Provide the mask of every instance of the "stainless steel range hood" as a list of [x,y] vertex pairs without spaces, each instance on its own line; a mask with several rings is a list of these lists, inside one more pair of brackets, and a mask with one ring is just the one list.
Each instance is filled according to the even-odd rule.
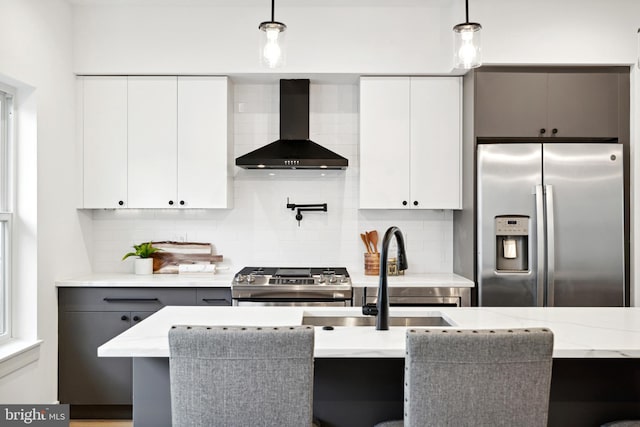
[[280,139],[242,156],[236,158],[236,165],[246,169],[346,169],[349,160],[330,150],[329,150],[314,142],[309,140],[309,79],[297,79],[289,80],[281,79],[280,84]]

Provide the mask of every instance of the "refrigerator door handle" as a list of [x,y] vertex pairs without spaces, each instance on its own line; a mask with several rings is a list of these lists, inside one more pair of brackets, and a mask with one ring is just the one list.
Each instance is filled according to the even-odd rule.
[[544,264],[545,242],[544,223],[544,203],[543,199],[544,195],[544,190],[542,185],[536,185],[535,189],[536,209],[536,234],[537,256],[537,269],[536,300],[537,306],[542,307],[544,306]]
[[547,258],[546,262],[547,266],[547,306],[552,307],[554,306],[555,255],[554,226],[554,208],[553,185],[546,185],[545,192],[546,215],[547,221],[547,233],[546,237],[547,245]]

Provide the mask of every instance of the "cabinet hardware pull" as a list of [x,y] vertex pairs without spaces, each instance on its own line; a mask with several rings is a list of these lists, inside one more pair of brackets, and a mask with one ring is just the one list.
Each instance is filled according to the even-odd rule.
[[123,206],[124,204],[124,203],[121,199],[119,202],[118,200],[118,205]]
[[542,135],[546,133],[546,129],[545,128],[541,128],[540,130],[540,134],[542,134]]
[[225,298],[203,298],[202,301],[205,302],[209,303],[210,302],[229,302],[229,300]]
[[554,134],[554,135],[558,133],[558,129],[557,128],[553,128],[552,130],[552,134]]
[[174,204],[173,200],[171,200],[167,203],[170,205],[173,205]]
[[181,204],[179,205],[185,205],[185,201],[183,200],[182,199],[179,203]]
[[121,318],[122,321],[127,321],[128,319],[129,318],[125,315],[122,315]]
[[418,201],[414,201],[413,204],[414,206],[418,206],[419,202],[418,204]]
[[102,301],[109,302],[155,302],[159,301],[158,298],[123,298],[105,297]]
[[405,206],[407,205],[407,201],[405,199],[403,202],[402,200],[402,205]]
[[138,316],[134,316],[133,319],[133,321],[138,322],[136,321],[140,321],[140,317]]

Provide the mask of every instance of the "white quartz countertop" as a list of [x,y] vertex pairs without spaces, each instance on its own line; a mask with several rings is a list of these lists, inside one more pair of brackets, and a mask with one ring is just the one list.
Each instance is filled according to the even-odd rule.
[[[235,271],[224,270],[211,274],[162,274],[144,275],[109,273],[88,275],[56,281],[56,287],[230,287]],[[393,287],[474,287],[474,282],[461,276],[451,273],[413,273],[407,272],[403,276],[388,276],[388,286]],[[379,276],[366,276],[362,273],[351,274],[352,287],[378,287]]]
[[[406,271],[404,275],[392,276],[387,276],[387,282],[389,286],[394,287],[474,287],[474,282],[456,274],[450,273],[413,273]],[[370,276],[360,273],[350,274],[353,287],[374,287],[378,286],[379,280],[379,276]]]
[[[554,358],[640,358],[640,308],[497,308],[475,307],[463,308],[449,307],[445,308],[391,307],[391,316],[410,316],[441,315],[452,324],[448,329],[477,329],[545,327],[554,332]],[[168,306],[99,347],[98,357],[169,357],[167,332],[172,325],[182,324],[201,325],[280,326],[301,324],[304,315],[329,316],[360,315],[361,307],[192,307]],[[315,358],[404,358],[406,327],[392,327],[387,331],[378,331],[372,326],[355,327],[336,327],[332,330],[324,330],[320,327],[315,327]],[[419,330],[425,327],[410,327]]]
[[227,270],[210,274],[158,274],[146,275],[124,274],[94,274],[63,280],[59,280],[55,282],[57,287],[229,287],[233,278],[233,273]]

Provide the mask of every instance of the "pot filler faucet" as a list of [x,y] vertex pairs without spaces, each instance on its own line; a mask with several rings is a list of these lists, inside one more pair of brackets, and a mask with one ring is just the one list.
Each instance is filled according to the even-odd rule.
[[391,226],[385,233],[382,242],[382,247],[380,257],[380,269],[377,308],[376,330],[389,330],[389,303],[387,277],[387,272],[388,248],[392,237],[396,236],[398,252],[397,256],[398,266],[398,270],[406,270],[408,266],[403,236],[399,228],[395,226]]

